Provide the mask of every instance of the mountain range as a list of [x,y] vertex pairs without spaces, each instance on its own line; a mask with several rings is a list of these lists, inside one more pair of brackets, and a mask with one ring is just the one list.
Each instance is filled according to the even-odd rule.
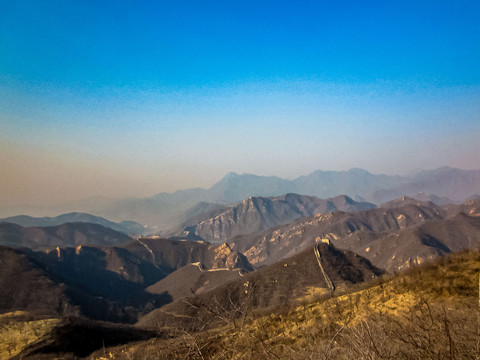
[[[197,331],[232,325],[240,329],[246,320],[288,309],[294,309],[315,299],[344,298],[338,295],[369,284],[385,274],[401,272],[465,249],[477,248],[480,244],[480,200],[473,199],[460,204],[441,205],[404,196],[376,206],[341,196],[325,200],[292,194],[275,197],[251,197],[232,207],[214,208],[205,203],[199,205],[191,221],[232,215],[236,206],[237,223],[248,228],[248,223],[260,218],[290,221],[253,233],[236,235],[223,244],[212,244],[201,240],[169,239],[156,236],[138,236],[134,238],[101,225],[81,222],[41,227],[25,227],[10,223],[0,223],[0,240],[10,247],[0,246],[0,290],[0,325],[4,320],[11,324],[0,329],[0,340],[10,343],[9,333],[18,326],[44,326],[46,318],[57,332],[45,338],[37,328],[32,331],[40,337],[28,347],[20,347],[23,355],[67,351],[84,356],[102,346],[102,342],[93,340],[87,351],[78,340],[78,332],[86,339],[100,337],[105,344],[118,344],[113,335],[117,330],[124,342],[156,337],[178,339],[178,328],[189,337]],[[5,349],[0,346],[0,354],[13,354],[11,348]],[[332,311],[344,311],[336,306]]]
[[148,230],[142,225],[133,221],[123,221],[119,223],[113,222],[101,217],[92,215],[87,213],[82,213],[72,212],[70,213],[63,214],[53,217],[35,217],[24,215],[19,215],[0,219],[0,222],[14,223],[23,227],[42,227],[57,226],[66,223],[89,223],[96,224],[127,234],[143,235]]
[[338,248],[351,250],[367,258],[376,266],[391,272],[397,271],[439,256],[466,248],[474,248],[480,244],[480,200],[472,200],[460,205],[446,205],[441,207],[431,203],[424,203],[408,197],[402,197],[377,208],[353,213],[337,212],[301,219],[289,224],[274,227],[257,234],[236,237],[230,243],[232,248],[244,254],[253,265],[257,268],[291,256],[319,242],[333,243]]
[[12,223],[0,222],[0,245],[15,247],[27,247],[33,249],[47,249],[52,248],[85,245],[111,246],[123,244],[134,240],[123,233],[101,225],[92,223],[65,223],[55,226],[46,226],[24,227]]
[[272,176],[261,176],[246,174],[229,173],[225,177],[208,189],[197,188],[177,191],[173,193],[162,193],[145,198],[105,199],[90,199],[47,208],[29,207],[1,207],[0,213],[9,215],[41,213],[41,217],[51,213],[58,213],[65,209],[89,213],[117,221],[132,220],[144,225],[155,226],[157,231],[171,232],[177,229],[180,224],[192,216],[192,208],[203,202],[222,206],[239,202],[249,197],[266,197],[279,196],[289,193],[328,198],[340,195],[346,195],[358,201],[364,201],[379,204],[404,195],[414,197],[420,194],[424,199],[432,194],[436,195],[432,199],[443,203],[463,201],[473,194],[480,193],[480,170],[466,170],[444,167],[433,170],[428,170],[406,175],[377,175],[361,169],[351,169],[347,171],[325,171],[319,170],[307,175],[290,180]]

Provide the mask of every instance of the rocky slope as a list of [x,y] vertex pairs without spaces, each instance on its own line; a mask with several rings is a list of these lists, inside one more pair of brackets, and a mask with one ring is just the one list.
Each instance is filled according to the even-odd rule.
[[424,203],[403,197],[380,208],[354,213],[338,212],[309,218],[267,230],[258,235],[238,237],[231,242],[232,248],[244,253],[252,264],[257,267],[291,256],[317,242],[328,241],[340,248],[352,250],[369,259],[374,265],[389,271],[395,271],[449,252],[477,246],[480,242],[480,201],[473,200],[459,206],[439,207],[431,203]]
[[234,250],[228,244],[214,245],[203,242],[194,242],[183,240],[180,241],[160,238],[141,238],[134,242],[124,245],[123,247],[140,258],[162,268],[168,273],[172,272],[188,264],[199,262],[207,269],[220,269],[224,268],[233,269],[240,269],[253,270],[252,266],[244,255]]
[[[230,321],[242,315],[245,311],[254,312],[280,306],[285,306],[297,303],[308,297],[329,294],[332,290],[329,286],[328,281],[332,281],[337,289],[346,289],[349,285],[373,279],[383,272],[371,265],[369,261],[351,252],[338,250],[331,245],[322,243],[317,245],[318,257],[312,247],[295,256],[281,261],[254,272],[248,273],[237,279],[216,287],[209,291],[193,294],[184,299],[180,299],[150,313],[145,316],[139,321],[138,326],[143,328],[160,329],[164,326],[170,327],[177,326],[191,330],[196,330],[217,325],[227,318]],[[221,311],[225,319],[221,318]]]
[[425,206],[407,205],[404,207],[388,209],[380,208],[355,213],[339,212],[319,215],[300,220],[291,224],[284,225],[269,229],[257,235],[239,237],[232,240],[231,244],[233,248],[245,254],[251,263],[256,266],[265,265],[293,255],[314,244],[325,239],[335,244],[336,240],[360,232],[367,234],[373,238],[377,238],[382,233],[400,229],[416,224],[422,223],[430,219],[441,218],[441,215],[430,208]]
[[213,216],[209,213],[197,223],[186,227],[177,235],[189,237],[194,236],[209,241],[225,241],[238,235],[251,234],[282,224],[288,223],[300,218],[339,210],[352,212],[374,208],[375,205],[364,202],[357,202],[346,196],[339,196],[328,199],[321,199],[314,197],[295,194],[288,194],[278,197],[251,197],[221,212],[217,211]]
[[122,247],[94,247],[90,246],[58,247],[49,250],[37,251],[26,248],[15,249],[1,246],[0,261],[2,268],[0,280],[3,289],[9,289],[0,302],[0,312],[36,309],[58,315],[81,315],[91,319],[118,322],[131,323],[141,314],[172,301],[172,298],[166,290],[161,292],[148,292],[146,289],[185,265],[195,262],[205,270],[228,269],[238,274],[240,269],[247,271],[253,269],[244,256],[234,251],[226,244],[219,246],[198,243],[180,242],[164,239],[143,239],[143,242],[130,243]]

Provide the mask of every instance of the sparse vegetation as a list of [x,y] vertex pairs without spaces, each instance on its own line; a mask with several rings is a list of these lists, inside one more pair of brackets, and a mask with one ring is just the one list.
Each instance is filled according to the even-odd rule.
[[0,316],[0,359],[7,359],[17,355],[26,348],[31,345],[47,339],[55,327],[62,322],[60,318],[53,318],[39,319],[25,312],[15,311],[17,312],[7,313]]
[[[422,265],[367,288],[328,299],[306,304],[279,312],[248,319],[239,326],[232,323],[209,331],[190,333],[180,330],[169,340],[159,339],[107,349],[111,359],[259,359],[409,359],[413,358],[440,359],[474,359],[480,357],[480,349],[478,323],[480,319],[478,300],[478,275],[480,271],[480,251],[466,251],[428,264]],[[99,359],[103,356],[96,352],[90,359]]]

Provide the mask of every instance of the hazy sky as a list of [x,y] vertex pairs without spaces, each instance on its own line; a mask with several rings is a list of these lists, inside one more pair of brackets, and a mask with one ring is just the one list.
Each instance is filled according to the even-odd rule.
[[480,1],[470,1],[322,1],[172,0],[146,1],[0,0],[0,204],[41,203],[95,196],[143,196],[190,187],[208,187],[230,171],[294,178],[318,169],[339,170],[360,167],[375,173],[403,173],[422,168],[429,169],[445,165],[469,169],[480,169]]

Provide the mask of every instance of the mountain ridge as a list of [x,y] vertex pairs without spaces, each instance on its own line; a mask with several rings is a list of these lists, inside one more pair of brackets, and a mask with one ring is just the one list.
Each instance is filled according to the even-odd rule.
[[297,304],[312,290],[319,294],[326,295],[332,291],[325,279],[325,271],[335,283],[337,287],[346,289],[350,285],[373,279],[384,273],[367,260],[349,251],[340,250],[329,244],[321,243],[315,247],[321,255],[323,267],[319,266],[319,261],[315,254],[313,246],[296,255],[269,265],[256,271],[246,274],[240,278],[233,279],[205,292],[190,294],[185,299],[180,298],[142,317],[137,324],[141,328],[151,329],[178,324],[183,328],[191,330],[198,330],[210,327],[215,323],[215,309],[221,309],[231,313],[233,317],[241,316],[242,306],[248,306],[251,312],[262,311],[276,307]]
[[291,222],[300,218],[339,210],[348,211],[357,211],[374,208],[374,204],[363,202],[357,202],[347,196],[342,195],[326,199],[320,199],[316,197],[289,193],[281,196],[271,197],[249,197],[241,202],[226,208],[222,213],[220,209],[214,212],[208,212],[204,219],[199,214],[194,217],[198,222],[185,227],[177,236],[195,237],[209,241],[225,241],[236,236],[254,233],[279,225]]
[[123,221],[119,223],[113,222],[99,216],[95,216],[87,213],[75,212],[70,212],[51,217],[36,217],[25,215],[18,215],[0,219],[0,222],[14,223],[23,227],[42,227],[57,226],[66,223],[80,222],[97,224],[129,235],[133,234],[138,235],[144,235],[146,230],[144,226],[133,221]]
[[[372,174],[366,170],[355,168],[345,171],[330,171],[318,170],[291,180],[273,176],[229,173],[208,189],[196,188],[177,191],[173,193],[159,193],[150,197],[117,199],[110,201],[103,200],[96,203],[92,200],[91,205],[84,203],[78,208],[69,210],[84,211],[116,221],[133,220],[145,225],[157,226],[158,230],[166,230],[173,231],[184,219],[183,213],[200,202],[218,203],[227,205],[244,199],[250,196],[278,196],[288,193],[293,193],[324,198],[345,194],[356,200],[366,201],[378,204],[403,196],[414,196],[421,193],[444,197],[457,201],[462,201],[473,194],[480,193],[480,170],[466,170],[445,167],[432,170],[425,170],[406,175]],[[0,212],[14,211],[3,207]],[[14,212],[19,213],[18,209]]]
[[330,242],[339,248],[353,251],[367,258],[377,267],[394,272],[439,256],[466,248],[474,248],[480,244],[480,200],[471,200],[461,205],[439,207],[431,203],[420,202],[410,198],[402,197],[396,201],[390,202],[378,208],[352,213],[338,211],[333,213],[300,219],[292,223],[278,226],[250,236],[240,236],[230,241],[232,248],[243,253],[256,268],[293,255],[317,242],[324,241]]
[[126,234],[98,224],[81,222],[77,223],[65,223],[56,226],[34,227],[24,227],[12,223],[0,222],[0,245],[15,247],[27,247],[33,249],[43,249],[59,247],[86,245],[120,245],[134,240]]

